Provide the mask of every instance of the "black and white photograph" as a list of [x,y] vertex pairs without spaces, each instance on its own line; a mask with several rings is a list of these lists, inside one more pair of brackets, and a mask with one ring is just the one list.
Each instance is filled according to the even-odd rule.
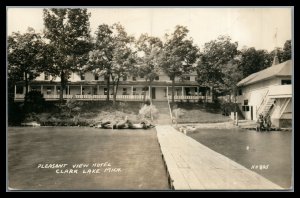
[[294,91],[293,73],[294,69],[293,51],[294,47],[294,6],[270,7],[124,7],[75,7],[28,7],[6,6],[6,76],[6,100],[7,176],[6,191],[13,191],[294,191],[294,185]]

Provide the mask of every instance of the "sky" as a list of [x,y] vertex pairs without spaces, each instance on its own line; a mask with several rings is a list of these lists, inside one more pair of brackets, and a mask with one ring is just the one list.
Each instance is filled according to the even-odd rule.
[[[286,40],[292,39],[293,19],[293,11],[291,7],[257,7],[207,8],[189,8],[185,7],[177,8],[121,8],[104,7],[100,8],[87,8],[91,14],[90,21],[91,32],[94,36],[96,30],[99,25],[104,23],[110,25],[119,21],[124,26],[127,33],[138,38],[140,34],[147,33],[150,35],[159,37],[163,39],[165,33],[172,33],[177,25],[187,26],[189,30],[188,36],[202,49],[205,43],[215,39],[220,35],[227,35],[231,37],[233,42],[237,41],[239,44],[239,49],[246,47],[254,47],[257,49],[273,50],[275,46],[282,48]],[[13,8],[11,7],[7,9],[7,34],[9,35],[13,32],[18,32],[25,33],[28,27],[32,27],[38,32],[42,32],[43,28],[43,8]],[[277,39],[274,38],[276,33]]]

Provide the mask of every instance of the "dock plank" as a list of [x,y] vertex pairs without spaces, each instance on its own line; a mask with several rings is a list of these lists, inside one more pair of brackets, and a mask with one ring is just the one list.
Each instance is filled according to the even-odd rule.
[[171,125],[158,125],[156,127],[158,140],[161,148],[170,177],[173,181],[172,183],[175,190],[233,190],[231,189],[240,190],[249,190],[253,189],[262,190],[278,190],[282,189],[280,186],[270,181],[265,178],[228,158],[203,145],[195,140],[176,130]]

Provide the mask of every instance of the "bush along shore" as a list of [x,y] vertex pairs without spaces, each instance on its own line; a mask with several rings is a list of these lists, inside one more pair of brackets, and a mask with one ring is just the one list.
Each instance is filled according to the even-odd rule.
[[[135,124],[140,123],[151,123],[152,119],[157,117],[158,112],[155,106],[150,106],[149,101],[143,102],[132,101],[128,102],[117,102],[114,106],[111,101],[78,101],[74,99],[70,99],[63,104],[56,102],[44,102],[44,104],[39,106],[43,108],[38,109],[35,107],[30,107],[37,105],[33,103],[26,105],[22,103],[14,104],[14,110],[19,112],[16,114],[10,114],[9,121],[10,119],[9,126],[86,126],[94,127],[99,126],[99,123],[111,122],[113,124],[123,122],[126,118],[131,123]],[[18,115],[23,117],[16,119],[11,115],[17,116]],[[30,110],[34,108],[34,112]]]

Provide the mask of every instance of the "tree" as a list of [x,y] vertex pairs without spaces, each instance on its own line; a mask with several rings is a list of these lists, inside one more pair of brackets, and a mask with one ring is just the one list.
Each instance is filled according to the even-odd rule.
[[283,48],[283,55],[282,60],[283,62],[291,59],[292,57],[292,51],[291,40],[287,40],[284,45]]
[[240,62],[238,68],[242,71],[243,75],[244,78],[248,76],[253,73],[260,71],[272,65],[272,62],[274,58],[274,54],[270,56],[268,52],[265,50],[257,50],[253,47],[250,48],[241,50],[240,54],[241,56]]
[[107,82],[107,101],[109,101],[110,87],[110,77],[111,73],[113,56],[113,52],[115,48],[114,43],[113,31],[112,31],[111,27],[105,24],[103,24],[98,26],[98,30],[96,32],[96,42],[95,42],[93,50],[89,52],[89,61],[87,70],[89,70],[93,71],[96,75],[100,76],[104,76]]
[[201,57],[197,63],[198,83],[203,86],[210,87],[212,94],[212,99],[215,99],[216,93],[221,94],[224,90],[224,80],[226,76],[224,72],[224,67],[231,61],[235,58],[238,53],[237,48],[239,43],[235,42],[231,42],[231,38],[227,36],[218,36],[217,40],[213,40],[209,42],[204,44],[204,51],[201,55]]
[[[236,103],[237,88],[237,84],[243,77],[242,71],[238,69],[238,65],[239,61],[236,57],[236,59],[234,59],[227,64],[222,67],[223,79],[224,85],[220,88],[224,91],[223,92],[228,94],[231,96],[233,95],[234,96],[234,100]],[[231,101],[231,97],[230,98]]]
[[[142,34],[136,43],[137,48],[140,55],[138,58],[138,75],[146,77],[145,78],[146,82],[148,82],[147,88],[149,85],[150,89],[149,91],[150,93],[150,102],[152,99],[152,83],[154,80],[159,74],[159,62],[158,58],[160,53],[161,53],[163,45],[162,41],[159,38],[155,37],[149,36],[146,34]],[[144,99],[145,101],[145,96]]]
[[[27,32],[23,34],[19,33],[12,33],[12,35],[8,37],[8,76],[10,83],[19,81],[24,79],[25,85],[25,95],[28,95],[28,90],[29,82],[38,76],[41,72],[41,67],[44,63],[44,58],[43,49],[45,45],[41,38],[41,35],[35,32],[33,28],[28,28]],[[26,96],[25,101],[26,103]]]
[[118,23],[117,23],[112,26],[114,37],[112,60],[111,63],[112,63],[111,68],[111,73],[110,73],[113,83],[113,103],[115,106],[117,91],[118,91],[119,81],[121,77],[123,78],[128,76],[134,69],[134,68],[136,61],[136,52],[133,51],[133,47],[134,37],[130,36],[128,36],[123,26]]
[[183,74],[190,73],[196,60],[198,56],[198,51],[199,51],[198,47],[193,44],[193,40],[190,38],[186,38],[189,31],[186,27],[177,25],[174,32],[170,35],[166,34],[166,42],[164,46],[163,45],[163,50],[160,57],[160,63],[165,73],[169,76],[172,81],[172,102],[174,102],[174,86],[176,77],[182,77]]
[[53,61],[53,65],[51,65],[50,72],[53,76],[59,76],[61,80],[60,93],[60,101],[63,102],[63,91],[71,72],[81,71],[82,67],[87,63],[88,58],[87,53],[91,49],[90,38],[89,19],[90,15],[87,11],[87,9],[60,9],[53,8],[49,9],[43,9],[45,30],[45,38],[49,40],[49,44],[55,51],[51,55]]

